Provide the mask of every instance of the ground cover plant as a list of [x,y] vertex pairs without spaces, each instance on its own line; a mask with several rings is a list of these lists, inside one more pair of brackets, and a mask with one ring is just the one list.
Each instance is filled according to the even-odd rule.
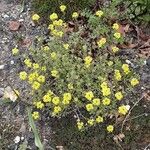
[[[119,51],[118,45],[124,41],[124,36],[119,31],[120,25],[116,22],[107,25],[106,14],[102,10],[98,10],[94,14],[89,11],[80,14],[77,12],[73,12],[72,15],[73,23],[72,21],[73,28],[70,29],[68,24],[55,13],[51,13],[50,18],[51,22],[48,27],[50,31],[51,36],[48,42],[44,44],[43,43],[42,37],[38,37],[35,45],[30,48],[24,59],[25,69],[21,71],[19,75],[21,80],[28,82],[31,88],[29,94],[32,99],[31,100],[33,104],[33,111],[32,115],[35,120],[40,118],[40,113],[46,110],[51,117],[60,117],[74,113],[76,117],[76,123],[79,130],[82,130],[94,125],[104,123],[110,116],[121,115],[126,115],[130,108],[130,104],[125,102],[126,97],[139,83],[139,77],[129,65],[121,61],[117,54]],[[107,124],[105,128],[106,128],[108,132],[113,132],[114,128],[113,122]],[[36,23],[40,18],[36,13],[31,17]],[[60,8],[61,12],[67,11],[65,5],[61,5]],[[16,48],[12,50],[14,54],[19,53]]]
[[[12,65],[15,72],[11,71],[11,77],[8,76],[10,72],[5,72],[5,76],[1,83],[8,85],[3,89],[0,88],[0,98],[2,90],[4,90],[4,95],[0,101],[0,110],[1,114],[0,125],[0,144],[3,149],[37,149],[36,147],[41,150],[46,149],[85,149],[89,150],[108,149],[147,149],[149,146],[149,120],[148,115],[149,109],[148,105],[149,99],[148,86],[148,57],[148,53],[141,54],[144,50],[149,48],[148,41],[148,37],[130,20],[126,20],[129,16],[125,9],[129,2],[120,0],[108,1],[104,2],[97,0],[94,6],[92,1],[80,1],[80,3],[74,1],[77,5],[81,5],[87,9],[81,10],[75,6],[72,11],[69,4],[61,2],[56,5],[50,11],[50,15],[46,10],[44,18],[38,11],[32,12],[30,18],[28,15],[29,23],[27,26],[22,23],[15,21],[11,22],[9,28],[15,33],[15,37],[20,37],[17,44],[11,48],[11,64],[6,66],[7,70]],[[26,39],[24,34],[19,34],[18,30],[23,32],[25,28],[25,34],[30,34],[32,35]],[[16,80],[14,85],[11,84],[12,74],[14,74]],[[45,19],[47,17],[46,24],[43,23]],[[86,6],[86,2],[92,8]],[[49,4],[44,5],[48,8]],[[2,65],[0,65],[1,72]]]

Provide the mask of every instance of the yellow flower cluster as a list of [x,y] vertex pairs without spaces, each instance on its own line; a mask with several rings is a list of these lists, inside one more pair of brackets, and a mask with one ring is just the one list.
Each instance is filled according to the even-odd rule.
[[102,38],[98,40],[97,43],[99,47],[102,47],[106,42],[106,38]]
[[119,48],[115,46],[113,46],[111,47],[113,52],[115,53],[119,51]]
[[19,49],[15,47],[15,48],[12,49],[12,54],[14,55],[18,54],[19,50]]
[[60,77],[59,76],[58,71],[56,70],[52,70],[51,73],[52,76],[56,78]]
[[39,116],[39,112],[36,111],[32,113],[33,120],[34,119],[36,120],[39,119],[40,115]]
[[107,127],[107,131],[110,133],[111,131],[112,133],[114,129],[113,125],[108,125]]
[[118,113],[124,115],[126,115],[128,111],[129,110],[127,106],[123,105],[118,108]]
[[101,91],[104,97],[105,96],[109,96],[111,93],[111,91],[107,84],[107,82],[104,82],[100,85],[102,89]]
[[99,10],[97,11],[96,11],[95,15],[99,17],[100,17],[105,13],[103,11]]
[[60,9],[63,13],[66,9],[66,6],[65,5],[61,5],[60,8]]
[[21,80],[26,80],[27,78],[27,73],[25,71],[21,71],[23,72],[20,72],[19,76]]
[[121,100],[123,97],[123,96],[122,92],[117,92],[116,91],[115,96],[117,100]]
[[79,14],[77,12],[73,12],[72,17],[72,18],[76,18],[74,19],[78,18]]
[[32,63],[30,59],[25,59],[24,62],[27,67],[31,68],[32,67]]
[[62,103],[65,105],[71,104],[70,103],[70,102],[72,98],[71,93],[64,93],[63,95],[63,99]]
[[114,32],[114,36],[116,39],[120,39],[121,37],[121,33],[117,32],[115,34]]
[[[62,19],[58,19],[58,15],[56,13],[52,13],[50,16],[50,20],[52,21],[52,24],[49,25],[48,28],[49,29],[51,30],[51,34],[54,36],[58,37],[62,37],[64,33],[63,30],[66,26],[66,22],[65,24]],[[61,10],[65,10],[65,8],[63,4],[61,7],[60,5]]]
[[122,67],[123,70],[125,74],[131,73],[130,72],[129,65],[127,64],[123,64]]
[[86,58],[85,56],[84,62],[86,67],[88,68],[90,65],[92,61],[93,60],[91,56],[87,56]]
[[115,70],[115,75],[114,73],[115,78],[117,81],[121,81],[122,76],[121,75],[120,71],[119,70]]
[[92,99],[93,97],[94,99],[94,95],[92,91],[89,91],[85,93],[85,97],[86,99],[91,101]]
[[111,101],[109,98],[105,97],[102,101],[103,105],[107,105],[106,106],[110,105]]
[[79,120],[77,120],[77,126],[79,130],[82,130],[84,127],[84,123]]
[[130,82],[132,86],[135,86],[139,84],[139,83],[138,79],[134,78],[132,78]]
[[33,22],[34,21],[38,21],[40,18],[41,17],[37,14],[34,14],[32,17]]
[[112,27],[114,30],[118,30],[119,28],[119,24],[118,23],[114,23]]

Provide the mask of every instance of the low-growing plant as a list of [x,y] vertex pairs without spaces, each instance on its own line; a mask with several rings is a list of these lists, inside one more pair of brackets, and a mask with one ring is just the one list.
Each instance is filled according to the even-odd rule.
[[[83,130],[89,127],[100,124],[107,123],[106,128],[108,132],[113,132],[114,128],[114,119],[111,121],[107,121],[111,118],[122,115],[126,115],[130,108],[130,104],[125,101],[127,96],[139,82],[139,77],[130,66],[121,60],[119,54],[120,50],[118,46],[123,43],[125,36],[119,31],[120,25],[116,22],[109,24],[107,22],[107,14],[104,10],[97,10],[94,14],[88,11],[83,13],[73,12],[71,25],[60,18],[56,13],[51,13],[50,18],[51,22],[48,27],[50,31],[49,41],[47,43],[43,43],[44,37],[37,37],[34,44],[30,48],[24,60],[25,69],[21,71],[19,75],[21,80],[28,83],[30,87],[28,94],[33,104],[33,111],[32,115],[35,120],[40,119],[40,116],[46,111],[52,117],[62,117],[71,113],[74,113],[76,117],[77,126],[79,130]],[[39,17],[36,13],[32,18],[35,22],[39,20]],[[16,55],[16,51],[13,48],[13,54]]]

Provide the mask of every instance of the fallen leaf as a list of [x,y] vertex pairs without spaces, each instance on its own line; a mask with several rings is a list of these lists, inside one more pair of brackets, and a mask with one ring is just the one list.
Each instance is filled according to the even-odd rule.
[[10,21],[9,24],[9,29],[12,31],[17,31],[19,29],[20,25],[21,25],[19,21]]
[[20,43],[20,45],[24,48],[28,48],[32,43],[31,39],[27,38],[25,39],[23,39]]
[[14,91],[13,91],[11,87],[9,87],[9,86],[5,88],[4,91],[4,96],[2,97],[7,98],[8,98],[12,101],[15,102],[16,101],[18,97]]

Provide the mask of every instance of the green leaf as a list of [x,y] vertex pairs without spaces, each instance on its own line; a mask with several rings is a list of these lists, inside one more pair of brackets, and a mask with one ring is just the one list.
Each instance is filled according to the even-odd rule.
[[36,126],[32,117],[31,110],[29,107],[27,109],[29,121],[29,125],[30,125],[34,134],[35,140],[35,144],[39,149],[40,150],[44,150],[44,148],[43,144],[42,144],[39,136],[38,133]]

